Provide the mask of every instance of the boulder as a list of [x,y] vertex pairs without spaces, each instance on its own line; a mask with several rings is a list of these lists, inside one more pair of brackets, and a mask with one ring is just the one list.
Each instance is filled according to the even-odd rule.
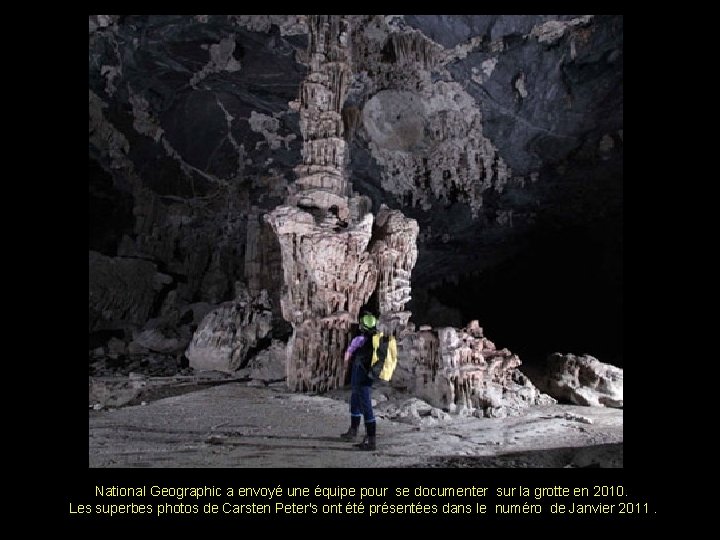
[[587,355],[562,354],[557,352],[550,355],[547,360],[544,373],[535,383],[547,393],[559,400],[566,401],[579,405],[623,408],[623,369],[602,362],[593,356]]
[[197,370],[215,370],[227,372],[234,372],[245,365],[248,352],[257,345],[259,340],[266,338],[271,330],[272,312],[266,291],[262,291],[255,299],[242,289],[234,301],[223,303],[205,316],[195,332],[185,354],[191,367]]

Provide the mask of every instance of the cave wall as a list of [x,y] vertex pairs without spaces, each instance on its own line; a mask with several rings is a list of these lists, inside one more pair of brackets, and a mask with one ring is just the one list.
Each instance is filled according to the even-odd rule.
[[[620,344],[617,316],[621,278],[623,112],[622,108],[623,16],[554,15],[502,16],[420,16],[348,16],[353,32],[348,38],[351,77],[340,113],[347,152],[343,165],[355,191],[370,198],[373,213],[383,204],[401,211],[418,222],[418,256],[412,276],[413,298],[407,306],[416,322],[460,326],[477,317],[497,341],[523,354],[513,343],[501,341],[489,320],[494,308],[481,301],[501,286],[508,289],[504,302],[522,306],[522,290],[515,291],[505,265],[543,259],[534,248],[542,238],[579,238],[576,243],[557,241],[552,263],[569,273],[588,275],[577,288],[611,291],[594,299],[608,321],[602,332]],[[194,304],[218,304],[235,299],[239,282],[254,295],[267,289],[276,321],[281,319],[281,247],[263,216],[285,201],[299,175],[296,169],[303,162],[299,102],[310,67],[308,16],[183,15],[102,15],[89,17],[89,167],[91,332],[122,329],[127,339],[148,321]],[[560,306],[574,297],[557,280],[536,302],[556,301]],[[118,304],[117,283],[128,285],[140,298],[134,310]],[[571,245],[592,246],[593,257],[573,269]],[[599,317],[588,312],[587,327]]]
[[[236,282],[243,282],[254,295],[268,289],[275,313],[279,314],[281,274],[280,247],[262,215],[283,200],[292,170],[301,157],[297,115],[288,108],[307,70],[295,57],[306,50],[307,38],[304,25],[295,27],[292,18],[280,17],[282,29],[271,23],[276,17],[134,16],[90,16],[89,37],[90,249],[122,261],[147,261],[172,278],[163,293],[175,292],[172,298],[176,308],[199,302],[216,304],[236,298]],[[144,311],[145,320],[137,317],[127,321],[137,326],[161,313],[162,300]],[[98,272],[91,259],[90,274]],[[112,290],[113,284],[108,282],[103,290]]]

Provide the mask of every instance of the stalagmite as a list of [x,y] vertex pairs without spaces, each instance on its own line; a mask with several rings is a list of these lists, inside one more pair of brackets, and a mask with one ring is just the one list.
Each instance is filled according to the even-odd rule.
[[398,348],[410,371],[405,377],[406,383],[415,395],[435,406],[452,412],[492,417],[504,417],[518,414],[521,409],[533,405],[553,404],[555,400],[539,391],[518,368],[521,364],[519,357],[506,349],[496,350],[494,344],[483,336],[483,331],[477,321],[471,321],[467,327],[460,329],[449,327],[434,329],[423,327],[417,332],[406,332]]
[[[350,336],[351,326],[377,286],[379,273],[382,290],[381,311],[388,313],[387,321],[397,316],[409,298],[408,278],[417,255],[414,245],[418,225],[400,214],[392,219],[387,209],[381,211],[381,240],[370,246],[374,220],[365,197],[350,196],[350,187],[344,167],[347,153],[342,116],[342,108],[350,80],[349,22],[341,16],[310,16],[309,20],[310,36],[310,70],[300,90],[300,126],[303,138],[302,163],[295,170],[297,179],[286,201],[266,216],[280,243],[283,265],[284,290],[281,302],[282,316],[293,325],[293,335],[288,344],[287,385],[295,391],[321,392],[341,386],[344,379],[342,360]],[[397,281],[395,267],[402,273],[404,281]],[[378,264],[378,259],[387,260],[388,268]],[[403,323],[407,323],[408,314],[399,315]],[[400,290],[401,296],[394,298],[391,293]]]
[[[373,219],[366,197],[350,196],[351,186],[344,168],[347,153],[341,111],[350,78],[350,52],[339,32],[349,32],[349,23],[339,16],[310,16],[310,71],[300,90],[300,124],[303,138],[302,163],[295,170],[298,177],[285,203],[265,216],[278,238],[282,255],[284,286],[281,307],[283,317],[294,326],[287,350],[287,383],[290,389],[302,392],[321,392],[341,386],[345,375],[342,362],[352,326],[372,293],[376,291],[379,329],[399,338],[402,367],[394,383],[404,385],[434,405],[453,411],[479,411],[486,416],[505,416],[531,404],[553,401],[539,392],[517,369],[522,362],[506,349],[496,351],[493,343],[484,338],[476,321],[464,329],[445,328],[437,330],[422,328],[417,333],[409,322],[411,313],[404,308],[411,298],[411,274],[417,259],[418,222],[382,205]],[[413,36],[390,43],[397,56],[426,61],[430,55]],[[451,127],[442,123],[438,129]]]

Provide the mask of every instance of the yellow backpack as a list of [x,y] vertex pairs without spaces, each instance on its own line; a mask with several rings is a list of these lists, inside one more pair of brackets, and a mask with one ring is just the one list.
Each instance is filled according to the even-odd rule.
[[373,351],[371,362],[371,367],[369,375],[374,379],[379,379],[385,381],[390,381],[397,364],[397,344],[394,336],[385,336],[381,332],[374,335],[372,339]]

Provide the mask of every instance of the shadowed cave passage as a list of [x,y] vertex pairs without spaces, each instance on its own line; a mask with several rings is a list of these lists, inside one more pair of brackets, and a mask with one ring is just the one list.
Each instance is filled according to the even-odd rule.
[[535,230],[526,243],[514,256],[476,276],[461,275],[457,283],[445,283],[431,290],[431,294],[441,303],[459,310],[464,320],[478,319],[486,334],[500,347],[506,347],[518,354],[526,366],[536,365],[553,352],[588,353],[604,362],[623,367],[622,349],[623,327],[620,237],[608,236],[606,231],[619,227],[619,223],[609,218],[594,225],[557,227]]

